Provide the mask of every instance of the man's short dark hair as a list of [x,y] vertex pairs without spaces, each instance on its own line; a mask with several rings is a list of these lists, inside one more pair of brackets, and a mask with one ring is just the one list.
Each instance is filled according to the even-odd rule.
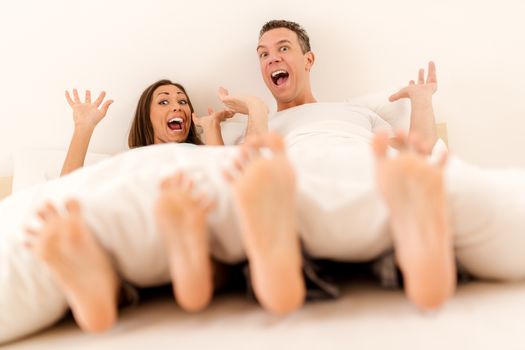
[[309,37],[305,29],[297,23],[291,21],[283,20],[271,20],[263,25],[260,31],[259,35],[259,39],[267,32],[271,30],[281,28],[285,28],[290,30],[296,33],[301,49],[304,54],[311,51],[310,42]]

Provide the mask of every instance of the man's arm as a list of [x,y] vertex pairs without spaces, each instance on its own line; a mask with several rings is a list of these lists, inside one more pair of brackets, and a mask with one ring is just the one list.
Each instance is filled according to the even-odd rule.
[[[438,139],[437,134],[437,130],[435,124],[435,116],[432,103],[432,96],[437,90],[437,80],[435,64],[429,61],[428,72],[426,81],[424,75],[424,69],[419,69],[418,79],[417,83],[411,80],[407,86],[388,98],[392,102],[402,98],[409,98],[411,103],[411,117],[410,122],[409,137],[417,136],[426,147],[430,151]],[[396,146],[395,141],[392,146]]]
[[262,135],[268,132],[268,108],[264,102],[258,98],[253,96],[231,96],[225,88],[219,88],[219,97],[228,109],[236,113],[248,115],[248,120],[245,138],[247,138],[253,135]]

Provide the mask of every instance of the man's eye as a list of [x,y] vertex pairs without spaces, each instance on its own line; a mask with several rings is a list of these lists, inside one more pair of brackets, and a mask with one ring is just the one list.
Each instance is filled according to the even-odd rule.
[[290,49],[287,47],[281,47],[280,50],[282,52],[286,52]]
[[160,102],[159,100],[159,105],[168,105],[169,103],[169,101],[167,100],[161,100]]
[[268,53],[264,52],[260,53],[259,56],[260,58],[264,58],[268,56]]

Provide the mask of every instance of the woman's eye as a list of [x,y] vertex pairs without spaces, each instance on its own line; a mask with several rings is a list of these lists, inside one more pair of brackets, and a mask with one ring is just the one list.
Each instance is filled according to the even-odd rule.
[[169,101],[167,100],[163,100],[159,101],[159,104],[162,105],[168,105],[169,103]]
[[183,99],[183,100],[178,101],[180,105],[187,105],[188,103],[188,101]]

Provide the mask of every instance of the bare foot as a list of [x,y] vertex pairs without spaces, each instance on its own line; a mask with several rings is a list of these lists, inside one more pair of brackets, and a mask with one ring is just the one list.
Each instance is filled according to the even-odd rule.
[[402,147],[399,155],[391,158],[386,156],[388,139],[387,134],[378,134],[373,141],[373,147],[377,162],[377,173],[378,187],[390,211],[390,219],[397,259],[403,274],[406,293],[409,299],[422,309],[435,309],[447,300],[454,292],[456,284],[456,272],[451,231],[447,210],[446,195],[444,189],[443,174],[446,158],[442,158],[437,165],[431,165],[421,154],[427,153],[421,143],[413,140],[409,143],[404,135],[399,134],[396,141]]
[[119,285],[119,281],[108,255],[98,243],[82,217],[79,202],[70,199],[66,204],[67,213],[61,215],[52,204],[48,203],[37,212],[43,223],[41,228],[27,230],[30,239],[28,246],[40,260],[47,265],[59,286],[64,293],[77,323],[86,332],[99,332],[107,330],[117,321],[117,296]]
[[[250,266],[255,295],[264,308],[274,313],[283,314],[293,311],[304,303],[305,287],[302,272],[302,260],[296,222],[296,183],[293,169],[285,153],[282,138],[275,134],[266,134],[265,136],[249,141],[242,147],[241,154],[236,163],[238,174],[225,174],[233,186],[234,197],[242,238]],[[273,153],[269,158],[261,153],[263,147],[267,148]]]
[[186,311],[195,312],[204,309],[209,303],[212,297],[213,287],[211,264],[208,245],[207,215],[213,206],[204,196],[195,197],[192,193],[193,184],[182,172],[167,178],[161,184],[161,193],[156,205],[156,216],[159,229],[165,240],[169,259],[175,297],[180,306]]

